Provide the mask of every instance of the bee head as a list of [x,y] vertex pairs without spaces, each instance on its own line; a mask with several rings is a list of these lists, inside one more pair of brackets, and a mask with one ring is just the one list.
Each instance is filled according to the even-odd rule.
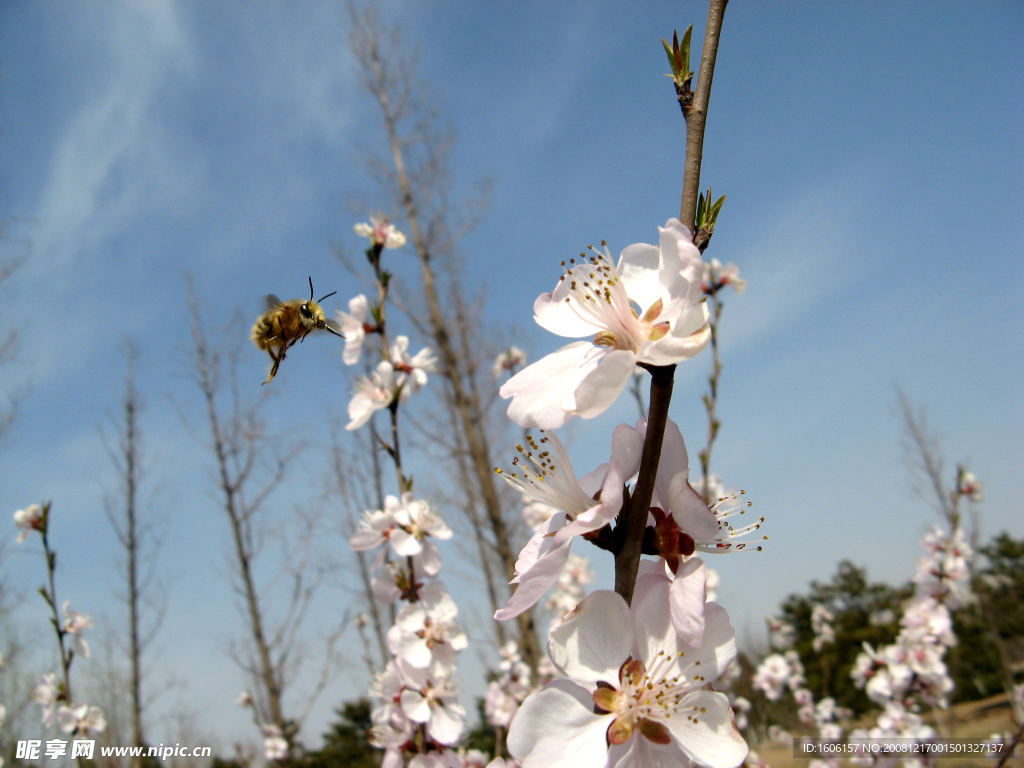
[[320,329],[328,330],[337,335],[341,335],[328,325],[323,311],[319,304],[325,299],[338,293],[334,291],[322,297],[317,301],[313,301],[313,287],[311,277],[309,277],[310,293],[310,299],[302,304],[299,309],[302,320],[304,324],[313,326]]
[[311,300],[300,305],[300,313],[303,319],[308,321],[314,324],[319,325],[324,321],[325,317],[323,311],[318,302]]

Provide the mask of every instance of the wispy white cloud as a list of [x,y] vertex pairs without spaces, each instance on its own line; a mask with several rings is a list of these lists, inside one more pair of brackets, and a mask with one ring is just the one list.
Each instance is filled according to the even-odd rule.
[[70,279],[65,267],[80,254],[101,245],[142,207],[151,208],[181,200],[189,170],[180,157],[171,157],[165,132],[151,113],[160,93],[172,80],[188,77],[195,69],[195,57],[174,5],[151,3],[119,7],[94,28],[102,35],[109,61],[96,64],[99,71],[109,68],[111,76],[85,95],[83,104],[71,118],[52,152],[47,183],[35,212],[43,223],[35,242],[39,260],[53,280]]
[[31,316],[33,297],[50,296],[75,328],[103,329],[99,332],[69,333],[67,324],[41,324],[26,330],[26,340],[35,350],[35,376],[40,379],[78,369],[102,346],[126,332],[146,332],[148,310],[127,305],[135,295],[146,294],[150,303],[168,300],[167,279],[179,279],[184,271],[247,258],[258,245],[280,241],[305,224],[302,213],[323,205],[322,168],[294,160],[308,144],[340,147],[351,124],[351,77],[343,23],[336,9],[308,5],[305,13],[237,14],[226,19],[233,46],[227,52],[198,9],[163,2],[108,6],[75,22],[94,36],[91,63],[73,77],[78,90],[49,150],[38,200],[18,204],[34,216],[32,257],[24,272],[25,292],[14,312]]

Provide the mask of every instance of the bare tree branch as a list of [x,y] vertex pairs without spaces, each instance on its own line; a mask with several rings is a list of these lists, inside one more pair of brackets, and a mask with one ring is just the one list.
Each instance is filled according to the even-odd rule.
[[[259,724],[274,724],[292,746],[302,721],[285,716],[284,694],[305,658],[298,636],[325,572],[310,567],[310,552],[319,530],[319,512],[307,517],[296,511],[289,519],[289,525],[274,525],[265,508],[306,445],[271,435],[259,413],[268,393],[249,398],[243,396],[238,376],[243,334],[237,323],[231,324],[225,344],[215,345],[202,318],[198,299],[190,281],[188,304],[193,325],[188,372],[200,391],[209,433],[205,442],[213,457],[215,486],[229,526],[232,584],[248,626],[248,641],[240,645],[233,643],[228,650],[235,662],[253,678],[254,713]],[[273,542],[280,544],[279,567],[261,586],[257,581],[257,561],[262,562],[263,545]],[[277,620],[270,619],[264,604],[283,593],[284,613]],[[308,711],[324,684],[316,685],[304,709]],[[297,521],[300,536],[292,540]],[[326,657],[334,657],[330,646]]]

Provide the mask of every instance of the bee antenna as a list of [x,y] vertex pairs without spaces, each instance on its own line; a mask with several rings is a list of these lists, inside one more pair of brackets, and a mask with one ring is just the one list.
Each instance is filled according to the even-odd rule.
[[318,303],[322,302],[327,298],[336,294],[337,292],[338,291],[334,291],[324,296],[316,302]]
[[309,276],[310,294],[310,301],[314,300],[313,299],[313,286],[311,278],[311,276]]

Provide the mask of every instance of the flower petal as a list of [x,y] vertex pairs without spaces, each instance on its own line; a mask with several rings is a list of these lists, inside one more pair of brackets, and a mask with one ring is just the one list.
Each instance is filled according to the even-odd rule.
[[669,581],[652,583],[641,601],[634,600],[632,611],[635,638],[634,657],[639,658],[649,667],[662,652],[672,660],[663,675],[680,678],[681,683],[691,683],[695,688],[719,677],[736,655],[735,634],[725,609],[712,601],[704,605],[704,629],[701,647],[695,648],[688,644],[677,635],[672,623],[670,603]]
[[680,564],[669,590],[669,602],[672,624],[678,637],[693,648],[701,648],[705,628],[706,578],[706,568],[701,558],[692,558]]
[[463,728],[463,720],[454,707],[434,706],[432,710],[428,728],[428,733],[430,737],[441,744],[452,745],[456,743],[461,735]]
[[695,304],[701,300],[701,285],[703,273],[703,261],[699,249],[693,244],[691,231],[677,219],[668,219],[664,228],[659,227],[659,239],[661,256],[659,282],[662,288],[662,298],[666,306],[676,301],[682,301],[686,304]]
[[598,347],[586,340],[567,345],[525,368],[507,381],[498,392],[502,398],[512,398],[508,411],[509,418],[520,426],[553,429],[563,426],[571,417],[576,408],[576,390],[591,371],[597,368],[611,350],[606,347]]
[[618,746],[614,746],[609,749],[607,768],[690,768],[691,764],[688,758],[674,742],[666,745],[657,745],[639,735],[625,744]]
[[610,716],[593,714],[593,700],[589,692],[568,680],[556,680],[542,690],[527,697],[519,709],[509,729],[506,743],[510,754],[521,762],[522,768],[579,768],[583,766],[604,766],[607,754],[605,734],[611,721]]
[[515,576],[511,583],[518,583],[521,575],[526,573],[540,558],[554,549],[554,538],[553,533],[566,524],[567,517],[564,512],[557,512],[541,524],[521,551],[515,565]]
[[379,531],[371,529],[359,529],[350,537],[349,544],[350,548],[356,551],[365,551],[377,547],[384,541],[384,537]]
[[668,500],[669,510],[680,529],[698,541],[711,541],[719,535],[719,524],[714,514],[708,507],[682,474],[677,474],[670,480],[668,492]]
[[623,598],[613,591],[599,590],[586,597],[578,606],[555,623],[549,633],[548,653],[554,664],[570,678],[592,686],[601,680],[617,687],[619,669],[630,653],[632,642],[629,608]]
[[661,259],[659,247],[643,243],[638,243],[629,246],[621,252],[618,267],[622,283],[630,299],[638,304],[640,309],[639,313],[642,317],[647,309],[661,298],[661,286],[659,276],[659,268]]
[[424,723],[430,721],[431,708],[426,698],[418,691],[406,689],[401,692],[401,706],[407,717],[415,722]]
[[611,463],[616,464],[624,481],[629,479],[639,471],[644,441],[644,437],[634,428],[626,424],[617,426],[613,434]]
[[392,532],[389,539],[392,547],[396,554],[402,557],[412,556],[417,554],[423,549],[423,543],[410,533],[400,528],[395,528]]
[[687,716],[673,717],[662,720],[684,753],[694,761],[710,768],[735,768],[743,762],[748,752],[747,744],[734,726],[732,709],[725,694],[702,690],[689,693],[679,702],[678,712]]
[[655,492],[651,503],[667,511],[670,507],[670,484],[673,478],[681,474],[685,480],[688,476],[688,454],[684,439],[678,426],[675,422],[670,419],[666,421],[662,450],[655,482]]
[[541,294],[534,303],[534,320],[542,327],[560,336],[573,337],[591,336],[605,328],[605,327],[581,316],[574,308],[574,299],[568,302],[566,300],[570,287],[561,279],[554,292]]
[[[519,615],[534,605],[555,582],[564,567],[569,555],[571,540],[552,548],[543,554],[524,572],[518,574],[518,587],[507,603],[506,607],[496,612],[494,618],[500,621],[507,620]],[[534,540],[539,537],[535,533]]]
[[630,350],[615,350],[606,352],[599,365],[589,371],[574,392],[575,406],[574,411],[583,418],[592,418],[604,412],[617,398],[632,378],[638,356]]

